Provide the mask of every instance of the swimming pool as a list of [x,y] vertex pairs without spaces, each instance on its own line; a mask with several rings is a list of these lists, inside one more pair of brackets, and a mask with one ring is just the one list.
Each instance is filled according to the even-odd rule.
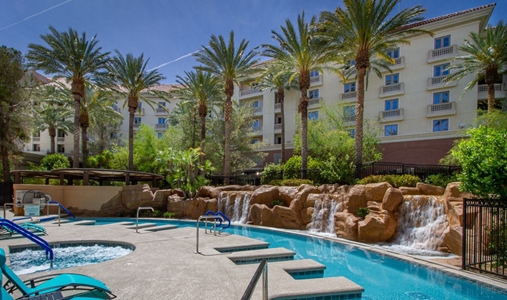
[[114,243],[102,243],[98,242],[86,243],[81,242],[77,243],[52,244],[54,255],[54,266],[50,268],[50,262],[46,257],[45,251],[37,247],[30,247],[14,248],[10,249],[10,268],[18,275],[28,274],[45,271],[54,270],[99,263],[118,258],[130,254],[134,249],[133,245],[129,245]]
[[[327,266],[323,277],[344,276],[365,288],[363,295],[364,300],[392,299],[409,300],[436,299],[507,299],[507,294],[488,285],[472,282],[465,278],[451,276],[439,270],[424,267],[416,263],[400,260],[372,250],[362,249],[354,246],[316,237],[258,227],[233,225],[224,232],[241,235],[270,243],[270,247],[284,247],[297,252],[295,259],[310,258]],[[143,219],[139,223],[148,222],[163,225],[170,223],[182,227],[195,227],[195,221],[163,220]],[[135,221],[135,219],[96,219],[98,224],[108,224],[120,221]]]

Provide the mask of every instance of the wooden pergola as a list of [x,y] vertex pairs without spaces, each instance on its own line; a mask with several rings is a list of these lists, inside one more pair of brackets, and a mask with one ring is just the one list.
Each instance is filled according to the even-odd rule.
[[60,185],[65,185],[65,179],[68,185],[73,185],[73,181],[74,179],[83,181],[82,185],[89,185],[89,180],[93,180],[98,181],[101,186],[104,181],[116,181],[125,182],[126,185],[133,185],[140,181],[148,182],[152,181],[152,186],[156,186],[156,181],[165,179],[162,175],[158,174],[143,172],[123,170],[97,169],[95,168],[70,168],[66,169],[56,169],[48,172],[24,170],[14,170],[9,173],[13,176],[15,184],[23,184],[23,178],[40,178],[45,179],[45,183],[48,184],[50,179],[60,179]]

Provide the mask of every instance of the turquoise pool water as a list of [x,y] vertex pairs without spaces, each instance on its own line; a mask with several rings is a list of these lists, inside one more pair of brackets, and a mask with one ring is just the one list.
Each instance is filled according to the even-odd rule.
[[[345,244],[316,237],[313,237],[254,227],[234,225],[223,231],[269,242],[271,247],[284,247],[297,253],[295,259],[309,258],[326,265],[323,277],[344,276],[362,286],[365,290],[363,300],[390,300],[397,299],[401,300],[446,299],[452,300],[475,299],[507,299],[507,294],[503,291],[495,290],[490,286],[449,275],[441,271],[421,266],[417,264],[393,258],[386,255]],[[140,220],[140,223],[174,224],[180,227],[195,227],[195,221],[147,220]],[[97,219],[97,225],[106,224],[122,221],[132,221],[132,219],[115,219],[101,220]]]

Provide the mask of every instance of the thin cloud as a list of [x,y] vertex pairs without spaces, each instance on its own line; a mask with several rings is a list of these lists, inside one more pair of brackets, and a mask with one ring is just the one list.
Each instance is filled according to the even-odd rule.
[[195,51],[184,55],[177,58],[173,60],[162,64],[147,71],[151,71],[157,69],[158,69],[167,65],[178,61],[187,57],[191,56],[196,53],[202,50],[200,49]]
[[34,17],[42,14],[53,9],[72,1],[73,0],[68,0],[66,1],[49,8],[37,13],[27,17],[24,19],[18,22],[13,23],[5,27],[1,28],[0,27],[0,31],[7,29],[13,26],[17,25],[26,21]]

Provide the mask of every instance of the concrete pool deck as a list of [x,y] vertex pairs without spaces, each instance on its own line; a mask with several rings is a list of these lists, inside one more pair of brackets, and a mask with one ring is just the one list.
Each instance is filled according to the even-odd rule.
[[[70,242],[111,241],[131,244],[136,247],[135,251],[128,255],[117,259],[97,264],[20,276],[25,279],[52,273],[78,273],[94,277],[104,282],[119,299],[240,299],[245,291],[259,264],[237,264],[233,261],[247,261],[252,257],[284,257],[289,256],[298,249],[257,249],[265,247],[265,243],[254,239],[225,233],[221,235],[205,234],[202,228],[199,232],[200,242],[199,249],[202,254],[196,254],[196,227],[151,231],[141,228],[138,233],[127,225],[121,224],[97,226],[76,225],[71,223],[60,225],[46,222],[42,224],[49,234],[43,238],[50,242]],[[310,259],[268,262],[269,298],[290,299],[303,294],[308,296],[345,294],[361,294],[363,288],[343,277],[296,280],[286,271],[322,270],[322,265]],[[462,276],[507,290],[507,281],[488,277],[462,270],[454,266],[387,252],[390,256],[396,256]],[[0,246],[9,254],[9,247],[24,245],[33,246],[31,242],[24,238],[0,239]],[[216,248],[227,249],[238,247],[256,249],[232,253],[218,252]],[[262,282],[260,280],[251,299],[262,299]],[[366,249],[380,250],[369,245],[352,243]]]

